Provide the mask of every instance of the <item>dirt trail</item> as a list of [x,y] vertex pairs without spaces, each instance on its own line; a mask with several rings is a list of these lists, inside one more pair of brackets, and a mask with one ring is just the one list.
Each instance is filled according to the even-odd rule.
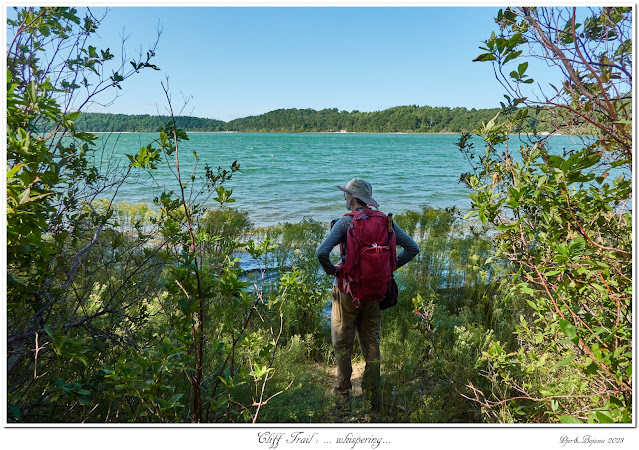
[[[362,386],[361,386],[363,374],[365,367],[365,362],[360,360],[352,362],[352,373],[351,378],[352,386],[352,390],[351,394],[353,397],[362,395]],[[337,368],[334,364],[329,369],[329,373],[331,377],[330,382],[332,387],[335,383],[337,372]]]
[[353,370],[351,378],[353,388],[352,393],[353,396],[358,396],[362,395],[362,386],[361,386],[363,374],[365,366],[365,362],[358,360],[352,364],[352,370]]

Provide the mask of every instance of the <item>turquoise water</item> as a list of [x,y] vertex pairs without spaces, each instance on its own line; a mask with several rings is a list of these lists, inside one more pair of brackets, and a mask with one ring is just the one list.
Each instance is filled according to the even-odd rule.
[[[368,180],[373,185],[373,196],[378,202],[382,211],[397,214],[424,206],[439,208],[456,206],[462,210],[470,209],[469,190],[459,182],[460,175],[470,170],[469,164],[455,145],[459,135],[429,134],[273,133],[190,133],[189,140],[181,143],[180,152],[182,178],[189,180],[193,166],[193,151],[198,154],[199,160],[195,174],[203,175],[205,166],[228,168],[233,161],[237,160],[241,168],[225,186],[233,188],[234,207],[247,212],[255,226],[264,226],[287,222],[298,222],[307,217],[323,222],[328,222],[346,212],[343,194],[336,186],[345,184],[355,176]],[[129,164],[125,153],[135,154],[141,146],[158,137],[156,133],[125,133],[114,135],[100,135],[107,153],[115,148],[114,158],[103,164],[103,168]],[[139,175],[121,188],[116,201],[152,203],[159,190],[147,176]],[[175,190],[177,185],[170,171],[161,165],[155,176],[156,181]],[[551,139],[551,147],[557,151],[576,146],[573,137],[557,136]],[[482,148],[478,140],[476,147]]]

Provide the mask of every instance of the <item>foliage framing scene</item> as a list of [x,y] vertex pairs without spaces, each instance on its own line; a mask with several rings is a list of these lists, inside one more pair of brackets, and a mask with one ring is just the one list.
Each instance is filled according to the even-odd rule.
[[[63,7],[23,8],[9,15],[7,47],[7,414],[9,423],[588,423],[633,423],[632,248],[632,8],[508,8],[499,10],[474,61],[492,66],[505,94],[497,109],[399,107],[373,113],[286,109],[228,122],[186,117],[174,102],[167,82],[163,86],[168,115],[140,117],[85,113],[104,92],[119,92],[129,79],[157,70],[155,44],[130,60],[98,46],[97,31],[108,18]],[[397,224],[420,244],[421,254],[395,274],[401,291],[399,305],[384,312],[381,335],[382,405],[375,409],[356,390],[349,414],[341,415],[330,392],[335,370],[327,309],[333,280],[322,273],[314,251],[329,231],[329,224],[309,219],[265,227],[253,225],[249,212],[234,208],[234,189],[228,184],[242,173],[242,160],[223,167],[188,150],[189,131],[307,132],[343,130],[357,132],[458,132],[457,149],[471,168],[457,176],[468,189],[470,209],[423,207],[394,215]],[[112,164],[118,141],[109,148],[97,131],[154,131],[154,137],[127,156],[125,165]],[[121,186],[144,174],[160,189],[151,204],[119,201]],[[557,68],[557,79],[533,94],[532,60]],[[547,150],[557,133],[574,136],[578,147],[560,152]],[[171,179],[156,176],[163,167]],[[355,354],[355,373],[363,358]]]

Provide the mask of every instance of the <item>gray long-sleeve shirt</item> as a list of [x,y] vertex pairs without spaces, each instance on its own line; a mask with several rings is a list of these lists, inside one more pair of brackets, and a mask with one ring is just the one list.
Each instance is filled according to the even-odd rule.
[[[338,220],[332,228],[329,234],[319,246],[316,251],[316,255],[325,272],[332,276],[335,272],[335,267],[330,260],[330,253],[335,246],[346,241],[348,229],[354,217],[346,214]],[[411,261],[419,252],[419,247],[416,242],[397,225],[393,223],[394,233],[395,231],[397,245],[401,246],[402,250],[397,257],[396,269]]]

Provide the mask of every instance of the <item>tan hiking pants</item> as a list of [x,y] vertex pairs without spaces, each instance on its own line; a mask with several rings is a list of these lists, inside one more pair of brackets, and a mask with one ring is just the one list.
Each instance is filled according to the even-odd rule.
[[335,389],[336,393],[347,397],[352,389],[351,379],[352,369],[351,361],[355,332],[357,333],[361,349],[366,362],[362,383],[363,390],[374,397],[378,397],[380,388],[380,343],[381,311],[378,302],[362,302],[358,308],[355,307],[351,296],[340,291],[336,285],[332,291],[331,333],[337,366],[337,385]]

